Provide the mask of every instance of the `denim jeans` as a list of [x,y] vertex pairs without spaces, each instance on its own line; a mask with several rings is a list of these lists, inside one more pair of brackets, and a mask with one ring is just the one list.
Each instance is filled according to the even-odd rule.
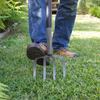
[[[65,48],[67,49],[68,48],[68,44],[70,40],[70,38],[73,28],[76,16],[77,10],[77,6],[78,0],[60,0],[60,3],[57,11],[55,23],[55,28],[53,36],[52,44],[53,48],[54,51],[61,50],[59,49]],[[29,31],[32,42],[37,43],[41,43],[45,45],[47,45],[47,41],[46,28],[46,0],[30,0],[28,1],[29,15]]]

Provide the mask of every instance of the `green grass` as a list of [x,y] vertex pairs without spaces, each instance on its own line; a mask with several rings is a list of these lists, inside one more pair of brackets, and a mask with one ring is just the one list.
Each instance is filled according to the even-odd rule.
[[[29,60],[26,56],[26,52],[27,44],[28,46],[31,42],[28,29],[28,20],[25,21],[14,29],[21,29],[21,31],[16,34],[9,35],[9,38],[0,40],[0,82],[5,84],[8,85],[10,100],[100,100],[100,21],[98,22],[84,15],[77,15],[76,21],[70,41],[69,45],[69,49],[70,51],[78,53],[80,57],[78,58],[69,58],[63,57],[65,58],[66,66],[66,77],[64,78],[63,79],[62,64],[60,59],[56,59],[56,79],[54,82],[53,77],[53,71],[52,73],[53,68],[52,59],[50,66],[47,66],[47,76],[46,80],[43,80],[43,66],[41,66],[37,65],[37,75],[35,79],[33,79],[33,61]],[[53,31],[54,29],[54,20],[55,16],[53,16]],[[24,37],[18,37],[20,36],[26,36]]]

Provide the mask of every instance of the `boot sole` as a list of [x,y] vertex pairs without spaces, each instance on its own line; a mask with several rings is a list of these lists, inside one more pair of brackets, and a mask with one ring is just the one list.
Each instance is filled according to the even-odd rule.
[[[36,58],[40,57],[45,56],[45,52],[44,51],[39,45],[40,44],[33,43],[31,44],[27,47],[27,57],[32,60],[34,60]],[[43,65],[43,58],[41,58],[37,60],[37,64],[39,65]],[[46,65],[49,65],[50,64],[50,60],[48,59],[47,58]]]

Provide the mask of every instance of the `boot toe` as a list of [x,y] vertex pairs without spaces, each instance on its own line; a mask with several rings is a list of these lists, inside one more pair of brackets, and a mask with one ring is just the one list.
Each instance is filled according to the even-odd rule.
[[74,57],[79,57],[79,55],[78,54],[74,54]]

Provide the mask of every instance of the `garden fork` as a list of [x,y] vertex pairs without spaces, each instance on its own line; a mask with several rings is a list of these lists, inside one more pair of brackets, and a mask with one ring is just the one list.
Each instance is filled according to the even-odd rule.
[[55,80],[56,79],[55,74],[56,76],[56,69],[55,62],[55,58],[60,58],[62,60],[63,68],[63,77],[67,76],[66,75],[65,65],[65,61],[63,57],[56,55],[52,55],[52,0],[47,0],[46,3],[46,24],[47,38],[47,55],[46,55],[42,57],[36,58],[34,61],[34,65],[33,78],[36,77],[36,68],[37,60],[41,58],[43,58],[43,79],[46,79],[46,59],[51,58],[53,59],[53,79]]

